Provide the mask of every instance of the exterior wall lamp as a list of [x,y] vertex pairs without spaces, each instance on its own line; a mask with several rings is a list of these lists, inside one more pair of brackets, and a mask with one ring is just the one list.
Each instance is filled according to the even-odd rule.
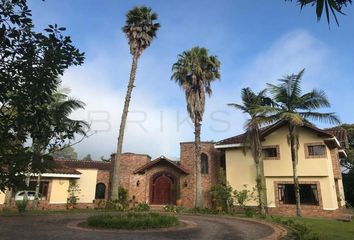
[[136,183],[136,186],[139,187],[140,185],[140,181],[139,179]]
[[188,183],[186,179],[183,184],[184,187],[187,187],[188,185]]

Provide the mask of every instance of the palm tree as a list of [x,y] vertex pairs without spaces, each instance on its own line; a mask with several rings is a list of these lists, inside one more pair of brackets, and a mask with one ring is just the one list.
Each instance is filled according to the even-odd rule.
[[272,100],[266,96],[266,90],[261,91],[257,94],[253,92],[250,88],[243,88],[241,92],[241,96],[243,105],[233,103],[227,104],[249,115],[250,119],[246,123],[245,127],[246,131],[244,139],[244,146],[249,145],[251,152],[253,158],[256,166],[256,186],[258,194],[258,200],[261,214],[266,214],[265,207],[264,179],[263,172],[262,147],[260,135],[260,127],[265,116],[260,112],[256,111],[258,106],[272,106]]
[[195,174],[196,180],[196,190],[195,207],[201,207],[202,205],[201,172],[201,151],[200,138],[201,124],[203,117],[205,106],[205,95],[207,94],[210,96],[212,92],[211,86],[211,82],[217,79],[220,79],[220,63],[216,56],[209,56],[207,48],[195,47],[188,51],[185,51],[178,56],[177,62],[173,64],[172,71],[173,72],[171,80],[173,80],[184,90],[187,104],[187,110],[192,121],[193,121],[195,129],[195,152],[196,170]]
[[[78,120],[74,120],[69,117],[71,113],[79,109],[83,109],[86,105],[82,101],[69,97],[70,89],[66,88],[60,88],[52,94],[52,101],[48,105],[48,112],[50,116],[51,122],[50,127],[56,128],[59,135],[64,135],[68,133],[73,133],[82,135],[86,135],[85,129],[89,127],[85,121]],[[52,140],[52,136],[46,136],[44,142],[32,136],[32,147],[34,154],[33,159],[38,159],[37,164],[42,164],[43,158],[46,153],[44,152]],[[41,173],[38,173],[36,186],[35,193],[35,199],[38,200],[39,196]],[[39,130],[42,126],[38,126]]]
[[127,13],[126,18],[126,25],[122,29],[128,39],[128,41],[130,48],[130,52],[133,57],[129,81],[122,114],[120,126],[116,153],[113,174],[112,185],[112,189],[111,200],[118,200],[119,190],[118,192],[119,184],[119,174],[120,162],[122,151],[124,134],[125,128],[132,91],[134,86],[135,77],[137,69],[138,60],[144,50],[149,47],[152,41],[156,36],[157,31],[160,27],[160,24],[155,22],[158,18],[157,14],[152,12],[152,9],[145,6],[135,7]]
[[274,106],[264,106],[259,108],[258,110],[268,114],[266,122],[270,123],[281,120],[287,122],[288,128],[288,141],[290,145],[293,173],[293,177],[296,201],[296,208],[297,216],[301,216],[300,196],[299,189],[299,182],[297,173],[298,155],[299,142],[298,141],[298,127],[299,127],[305,124],[310,124],[310,120],[321,121],[336,124],[340,122],[337,116],[333,113],[322,113],[315,111],[323,107],[330,107],[330,103],[324,91],[315,89],[302,95],[301,81],[305,68],[297,74],[288,75],[281,79],[280,80],[280,85],[268,84],[268,88],[273,97]]
[[343,6],[346,7],[353,2],[351,1],[353,0],[297,0],[298,4],[301,6],[301,10],[304,6],[308,5],[312,5],[312,6],[316,5],[316,14],[318,22],[321,19],[323,11],[325,8],[326,17],[328,25],[330,24],[330,12],[331,12],[338,26],[339,26],[339,22],[336,14],[339,13],[343,15],[346,15],[342,11]]

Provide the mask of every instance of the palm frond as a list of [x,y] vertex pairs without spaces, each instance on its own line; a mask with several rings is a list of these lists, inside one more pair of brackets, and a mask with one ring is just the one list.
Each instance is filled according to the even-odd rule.
[[328,123],[331,124],[339,124],[341,123],[338,116],[334,113],[327,113],[309,112],[299,112],[299,113],[304,119],[311,120]]
[[238,110],[243,111],[241,112],[247,113],[248,109],[245,107],[239,104],[231,103],[230,103],[226,105],[236,108]]
[[305,94],[300,97],[299,106],[300,109],[312,110],[324,107],[330,107],[330,103],[324,91],[322,90],[317,90],[315,89],[310,92]]

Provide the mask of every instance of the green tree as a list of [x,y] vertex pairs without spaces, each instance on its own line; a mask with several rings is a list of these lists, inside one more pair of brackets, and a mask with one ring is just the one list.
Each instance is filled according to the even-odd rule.
[[299,5],[300,5],[301,9],[305,6],[307,5],[316,6],[316,14],[318,21],[321,19],[324,10],[325,12],[328,25],[330,24],[330,14],[332,14],[338,26],[339,24],[337,17],[337,13],[339,13],[345,15],[342,10],[343,7],[347,7],[348,5],[352,3],[352,0],[296,0]]
[[238,104],[232,103],[228,105],[233,107],[249,115],[251,117],[247,121],[245,125],[246,131],[244,139],[244,145],[249,147],[256,166],[256,186],[258,195],[258,199],[260,210],[262,214],[266,214],[265,207],[265,193],[263,169],[262,151],[262,147],[260,135],[260,129],[263,120],[265,116],[264,113],[260,112],[256,110],[258,106],[272,106],[272,100],[266,96],[266,90],[261,91],[257,94],[253,92],[250,88],[243,88],[241,92],[242,104]]
[[[48,117],[37,124],[38,128],[34,128],[35,132],[30,134],[32,137],[32,150],[37,158],[37,163],[42,163],[44,158],[53,158],[51,153],[55,153],[58,150],[63,150],[62,146],[65,145],[65,141],[75,140],[75,134],[86,136],[86,132],[89,126],[86,122],[79,120],[74,120],[69,117],[73,112],[79,109],[83,109],[85,105],[82,101],[69,97],[70,89],[61,88],[59,87],[53,94],[51,101],[44,106],[47,110]],[[40,171],[38,175],[36,189],[36,198],[38,200],[40,183],[41,173]],[[32,161],[31,163],[31,167],[36,161]],[[36,160],[36,158],[31,159]]]
[[217,79],[220,79],[220,63],[216,56],[209,56],[207,48],[195,47],[190,50],[184,52],[178,56],[177,62],[173,64],[172,71],[173,73],[171,79],[173,80],[184,90],[186,99],[188,113],[194,125],[195,131],[195,150],[196,172],[196,201],[195,203],[196,207],[202,207],[201,169],[201,151],[200,138],[201,124],[203,117],[205,106],[205,95],[207,94],[210,96],[212,92],[211,86],[211,82]]
[[272,84],[268,84],[268,88],[272,96],[274,102],[275,102],[273,106],[260,106],[257,110],[268,114],[265,122],[272,123],[276,121],[286,121],[288,128],[288,140],[290,147],[293,173],[293,177],[296,201],[297,216],[301,216],[300,196],[299,189],[299,183],[297,171],[299,142],[298,141],[298,129],[305,124],[310,124],[310,120],[321,121],[335,124],[340,122],[337,116],[333,113],[322,113],[315,111],[323,107],[330,107],[330,103],[324,91],[315,89],[302,95],[301,83],[301,79],[304,73],[304,69],[297,74],[288,75],[278,81],[281,83],[277,85]]
[[127,13],[126,18],[126,25],[122,29],[126,35],[130,48],[130,52],[133,57],[129,81],[126,94],[123,111],[122,113],[120,126],[117,146],[117,150],[114,167],[112,185],[112,189],[111,200],[117,200],[119,197],[119,174],[120,162],[122,151],[125,128],[131,97],[132,91],[133,90],[136,72],[137,70],[138,60],[144,50],[149,47],[152,41],[156,36],[157,31],[160,27],[160,23],[156,23],[157,17],[158,18],[157,14],[152,12],[152,9],[145,6],[135,7]]
[[65,159],[76,160],[78,159],[78,155],[74,148],[71,146],[67,146],[62,149],[56,152],[54,152],[50,155],[55,159]]
[[[60,82],[60,77],[69,66],[82,65],[85,56],[73,45],[70,37],[63,34],[65,28],[55,25],[50,25],[42,32],[35,31],[30,12],[26,0],[18,0],[14,1],[0,0],[0,6],[0,165],[7,168],[0,167],[0,190],[10,189],[18,185],[24,185],[25,173],[30,163],[33,172],[39,172],[45,169],[47,163],[51,158],[47,156],[43,157],[34,152],[32,148],[24,145],[28,138],[39,139],[43,137],[43,131],[39,127],[45,129],[53,123],[48,105],[52,100],[53,94]],[[74,137],[71,133],[62,137],[61,139]],[[62,141],[51,141],[52,147]],[[51,133],[57,132],[57,128],[51,129]]]
[[89,161],[93,160],[92,159],[91,155],[89,154],[88,153],[85,157],[84,156],[82,160]]

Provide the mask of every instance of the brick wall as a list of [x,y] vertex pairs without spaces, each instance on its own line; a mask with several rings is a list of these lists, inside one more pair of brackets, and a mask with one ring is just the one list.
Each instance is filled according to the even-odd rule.
[[330,154],[332,162],[334,177],[336,179],[341,179],[342,177],[340,169],[340,166],[338,154],[338,148],[335,148],[330,150]]
[[[151,161],[150,156],[142,154],[124,153],[121,159],[120,170],[120,186],[121,186],[128,190],[129,198],[132,199],[135,197],[135,200],[139,202],[145,202],[145,192],[140,190],[145,185],[145,179],[142,175],[134,174],[133,173],[135,170]],[[139,180],[139,186],[136,185]]]
[[[302,205],[301,208],[302,214],[303,216],[314,217],[318,217],[335,218],[344,213],[342,209],[332,210],[325,210],[318,208],[317,208],[310,206]],[[296,206],[294,205],[288,205],[284,206],[271,208],[266,209],[270,215],[292,216],[296,216]]]
[[105,197],[106,201],[109,197],[110,187],[111,180],[110,177],[111,176],[110,171],[104,170],[98,170],[97,175],[97,183],[104,183],[106,187]]
[[[181,176],[181,191],[182,205],[187,208],[191,208],[195,206],[195,178],[195,170],[196,166],[195,161],[195,146],[193,142],[180,143],[180,164],[192,174],[185,176]],[[211,207],[211,203],[210,190],[211,186],[216,184],[218,181],[220,167],[220,162],[221,152],[214,148],[214,143],[210,142],[202,142],[202,152],[208,156],[208,174],[202,174],[203,203],[204,207]],[[183,185],[187,182],[187,186]]]

